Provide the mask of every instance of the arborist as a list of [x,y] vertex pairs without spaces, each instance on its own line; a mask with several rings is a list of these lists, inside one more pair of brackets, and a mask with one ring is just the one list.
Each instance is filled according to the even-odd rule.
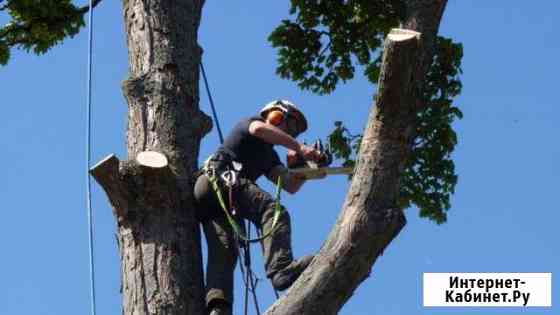
[[266,273],[274,288],[279,291],[288,289],[313,259],[312,254],[294,261],[292,251],[290,217],[283,207],[278,211],[274,197],[256,185],[256,180],[262,175],[276,184],[279,179],[283,190],[292,194],[298,191],[305,182],[305,178],[289,172],[274,149],[274,145],[279,145],[288,149],[289,154],[296,155],[306,161],[318,161],[321,157],[321,152],[314,147],[299,143],[295,138],[309,127],[305,115],[292,103],[285,100],[277,100],[268,104],[260,111],[260,115],[243,119],[237,123],[217,151],[206,160],[201,174],[196,180],[194,194],[197,204],[197,216],[202,223],[208,246],[208,258],[206,274],[206,302],[210,315],[231,314],[233,301],[233,282],[238,253],[236,243],[236,236],[239,226],[231,222],[232,217],[236,222],[246,218],[265,233],[261,240]]

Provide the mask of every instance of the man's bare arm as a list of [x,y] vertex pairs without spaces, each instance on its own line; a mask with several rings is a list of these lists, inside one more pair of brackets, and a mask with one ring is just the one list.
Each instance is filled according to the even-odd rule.
[[276,184],[277,182],[278,176],[282,176],[282,188],[289,193],[292,194],[296,193],[302,186],[305,182],[305,179],[294,174],[290,174],[287,168],[282,165],[278,165],[273,168],[270,171],[266,176],[270,181]]
[[281,145],[288,149],[296,152],[307,160],[315,160],[319,158],[319,152],[312,147],[302,144],[281,129],[273,125],[256,120],[250,123],[249,128],[249,133],[254,136],[260,138],[266,142],[275,145]]
[[261,121],[255,120],[250,123],[249,128],[249,133],[263,140],[268,143],[275,145],[280,145],[297,152],[300,153],[302,149],[302,145],[295,139],[288,134],[283,131],[279,128],[273,125],[265,123]]

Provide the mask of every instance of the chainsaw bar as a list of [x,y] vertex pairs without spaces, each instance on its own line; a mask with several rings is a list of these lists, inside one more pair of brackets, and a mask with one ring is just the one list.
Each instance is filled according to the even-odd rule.
[[348,175],[353,173],[354,167],[322,167],[314,168],[305,167],[301,168],[288,169],[289,173],[298,174],[303,174],[305,177],[305,179],[321,179],[325,175]]

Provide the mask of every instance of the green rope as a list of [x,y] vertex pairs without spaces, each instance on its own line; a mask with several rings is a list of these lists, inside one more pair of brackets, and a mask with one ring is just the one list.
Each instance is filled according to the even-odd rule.
[[[218,180],[215,175],[208,175],[209,179],[216,194],[221,207],[226,215],[228,221],[232,228],[239,238],[246,242],[252,243],[260,241],[270,236],[276,230],[277,226],[277,222],[279,218],[283,211],[283,209],[280,204],[280,195],[282,184],[282,175],[278,176],[275,200],[275,205],[274,216],[272,226],[270,230],[265,233],[261,236],[257,238],[250,239],[244,234],[242,229],[235,220],[230,213],[226,205],[221,191],[218,182]],[[207,174],[210,172],[206,172]]]

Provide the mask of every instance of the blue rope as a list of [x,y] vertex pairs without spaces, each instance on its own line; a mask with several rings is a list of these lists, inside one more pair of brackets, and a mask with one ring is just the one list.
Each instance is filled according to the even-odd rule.
[[91,202],[91,180],[89,172],[91,161],[91,123],[92,125],[91,112],[92,84],[92,70],[93,26],[93,5],[92,0],[89,0],[89,5],[88,51],[87,92],[87,119],[86,136],[87,140],[86,151],[86,162],[87,198],[87,208],[89,232],[89,257],[90,279],[91,311],[91,315],[96,315],[95,287],[93,238],[93,214]]
[[[257,314],[260,315],[260,311],[258,301],[256,294],[256,285],[259,279],[254,276],[254,273],[251,267],[251,262],[250,243],[237,238],[238,246],[243,252],[244,263],[239,264],[243,279],[245,283],[245,293],[244,314],[248,315],[248,293],[251,291],[255,308]],[[210,90],[209,85],[202,61],[200,63],[200,67],[203,77],[207,94],[209,98],[214,120],[217,128],[220,143],[223,144],[224,140],[220,126],[212,96]],[[250,223],[247,221],[247,240],[251,240],[251,234]],[[275,289],[276,297],[278,298],[278,294]],[[236,239],[238,235],[236,232]],[[246,269],[243,268],[245,264]]]
[[210,91],[208,82],[207,78],[202,61],[201,60],[200,65],[200,66],[204,81],[208,97],[210,102],[214,120],[216,124],[217,129],[221,145],[222,143],[223,145],[224,140],[217,115],[212,96]]

